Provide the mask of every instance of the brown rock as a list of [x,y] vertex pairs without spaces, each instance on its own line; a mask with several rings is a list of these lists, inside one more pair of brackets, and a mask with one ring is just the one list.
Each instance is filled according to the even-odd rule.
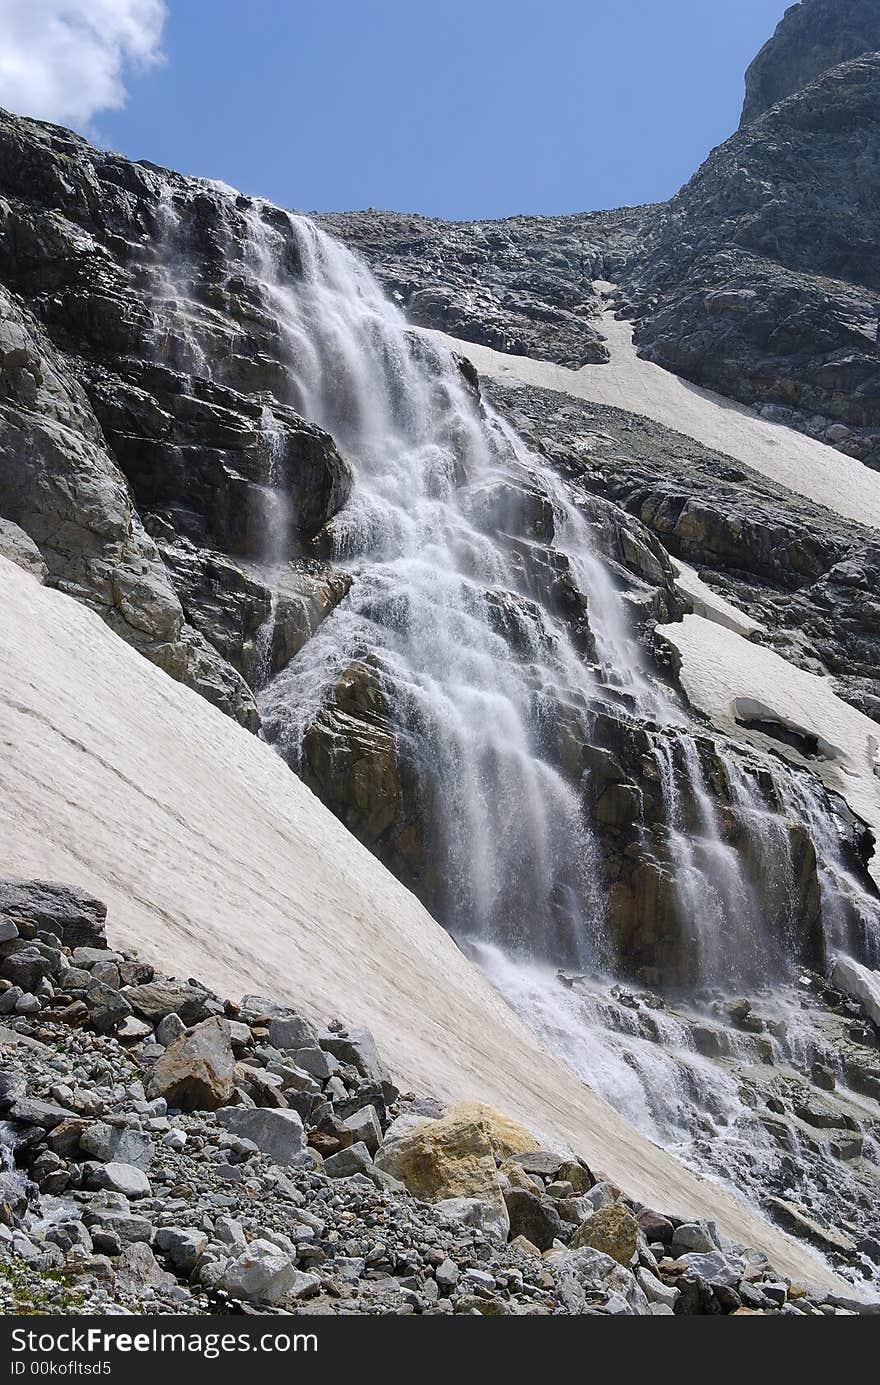
[[235,1064],[228,1021],[217,1016],[204,1021],[172,1044],[157,1062],[150,1076],[148,1087],[150,1098],[164,1096],[170,1105],[184,1109],[214,1110],[228,1103],[233,1094]]

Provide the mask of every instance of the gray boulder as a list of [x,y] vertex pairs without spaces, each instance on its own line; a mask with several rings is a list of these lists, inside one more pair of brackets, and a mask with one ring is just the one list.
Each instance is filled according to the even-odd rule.
[[302,1120],[296,1111],[290,1109],[248,1108],[233,1106],[217,1110],[217,1120],[225,1128],[244,1139],[250,1140],[262,1152],[281,1165],[293,1163],[302,1152],[304,1145],[304,1130]]
[[33,923],[38,929],[56,934],[66,946],[73,948],[82,945],[106,947],[105,927],[107,910],[103,903],[86,892],[65,884],[39,880],[21,880],[0,878],[0,917],[17,923],[21,921]]

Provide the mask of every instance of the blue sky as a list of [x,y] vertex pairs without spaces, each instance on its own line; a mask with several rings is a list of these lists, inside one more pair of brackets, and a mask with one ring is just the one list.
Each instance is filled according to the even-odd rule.
[[[96,85],[92,75],[76,101],[77,71],[68,71],[54,101],[35,82],[33,96],[20,72],[9,101],[0,59],[0,103],[67,120],[122,153],[224,181],[300,210],[345,209],[370,205],[458,218],[586,210],[662,199],[672,194],[738,123],[745,68],[782,16],[784,0],[368,0],[165,0],[164,31],[133,48],[132,24],[161,25],[162,0],[87,0],[84,25],[103,9],[100,43],[106,41],[108,15],[118,22],[115,91],[98,110],[87,109]],[[7,12],[32,29],[24,51],[34,63],[40,57],[35,11],[57,9],[61,0],[0,0],[0,39]],[[76,66],[75,48],[52,61]],[[163,61],[149,61],[161,45]]]

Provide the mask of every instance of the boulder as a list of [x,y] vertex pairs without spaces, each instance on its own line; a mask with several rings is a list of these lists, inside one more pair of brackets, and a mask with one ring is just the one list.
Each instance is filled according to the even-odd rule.
[[87,1186],[121,1194],[125,1198],[134,1199],[150,1196],[152,1191],[149,1180],[143,1170],[133,1165],[114,1161],[104,1163],[87,1163],[83,1166],[85,1182]]
[[80,1137],[80,1151],[90,1158],[105,1162],[120,1162],[132,1165],[146,1171],[152,1160],[154,1149],[150,1136],[143,1132],[127,1126],[112,1126],[104,1122],[95,1122]]
[[374,1156],[382,1140],[382,1129],[374,1106],[369,1104],[364,1106],[347,1118],[344,1123],[352,1132],[354,1143],[363,1142],[369,1151]]
[[105,927],[107,910],[104,904],[86,892],[71,886],[50,881],[2,879],[0,883],[0,918],[33,923],[40,930],[56,934],[65,945],[72,948],[82,945],[106,947]]
[[372,1167],[373,1161],[370,1152],[365,1143],[358,1142],[324,1159],[323,1171],[330,1178],[349,1177],[359,1173],[364,1173]]
[[277,1304],[291,1293],[297,1281],[297,1272],[288,1255],[270,1241],[260,1238],[250,1242],[227,1267],[220,1281],[220,1286],[233,1297],[246,1299],[250,1301]]
[[628,1265],[635,1255],[638,1244],[639,1227],[635,1217],[622,1202],[615,1202],[601,1208],[588,1217],[576,1230],[570,1244],[572,1250],[589,1247],[603,1253],[622,1265]]
[[191,1110],[199,1109],[214,1110],[228,1102],[233,1094],[235,1065],[228,1022],[220,1017],[211,1017],[171,1044],[158,1060],[149,1077],[148,1093],[151,1098],[164,1097],[170,1106]]
[[84,1002],[89,1012],[91,1023],[99,1033],[109,1033],[116,1029],[131,1013],[131,1008],[124,996],[116,990],[98,979],[92,979],[85,990]]
[[127,1000],[134,1012],[156,1026],[168,1015],[176,1015],[185,1026],[193,1025],[205,1018],[205,1003],[209,995],[202,989],[175,982],[155,981],[128,988],[125,993]]
[[302,1120],[296,1111],[288,1109],[228,1106],[217,1111],[217,1121],[233,1133],[254,1143],[260,1151],[281,1165],[293,1163],[304,1149],[304,1133]]
[[274,1047],[283,1051],[319,1048],[316,1029],[303,1017],[292,1012],[287,1014],[271,1017],[269,1024],[269,1043]]
[[164,1253],[176,1270],[188,1277],[194,1269],[200,1257],[208,1246],[208,1236],[203,1232],[194,1228],[183,1229],[172,1227],[162,1227],[156,1233],[154,1244],[157,1249]]
[[504,1195],[510,1222],[510,1235],[512,1239],[524,1238],[543,1251],[550,1249],[556,1239],[564,1239],[565,1228],[558,1212],[551,1202],[524,1188],[511,1188]]
[[651,1310],[646,1296],[633,1275],[614,1259],[594,1248],[585,1247],[559,1255],[551,1263],[560,1296],[569,1313],[580,1314],[592,1307],[607,1307],[610,1299],[612,1311],[626,1315],[649,1315]]
[[491,1108],[475,1103],[462,1103],[438,1120],[423,1121],[383,1143],[376,1156],[376,1165],[403,1183],[414,1196],[431,1203],[460,1198],[479,1200],[483,1206],[485,1227],[506,1238],[511,1225],[496,1165],[496,1154],[501,1158],[534,1148],[534,1136]]
[[862,1006],[867,1016],[880,1028],[880,971],[873,970],[848,957],[840,956],[835,961],[832,973],[832,983]]
[[675,1256],[684,1252],[711,1253],[719,1249],[713,1223],[692,1222],[694,1223],[683,1223],[674,1229],[671,1245],[671,1253]]

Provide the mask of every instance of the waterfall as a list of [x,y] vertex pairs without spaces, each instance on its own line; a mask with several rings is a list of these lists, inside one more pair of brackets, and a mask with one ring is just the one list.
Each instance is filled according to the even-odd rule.
[[269,610],[257,636],[257,655],[254,681],[257,688],[263,688],[270,682],[273,672],[273,645],[276,627],[279,592],[279,576],[291,547],[292,518],[290,496],[283,483],[281,464],[284,448],[284,435],[269,407],[264,405],[261,417],[261,447],[266,459],[266,482],[258,491],[260,513],[254,517],[256,525],[263,535],[261,562],[268,570],[270,599]]
[[357,482],[349,503],[330,525],[329,550],[355,579],[347,598],[263,695],[261,709],[272,739],[296,766],[307,730],[350,667],[367,659],[419,787],[434,803],[436,886],[430,903],[458,939],[494,943],[523,958],[596,969],[614,967],[597,842],[580,784],[562,771],[553,743],[561,720],[570,717],[587,740],[592,713],[611,694],[622,695],[637,724],[649,726],[665,804],[667,841],[680,912],[697,949],[699,981],[714,986],[785,969],[791,889],[781,888],[779,907],[764,907],[755,883],[764,875],[783,884],[794,875],[788,825],[728,752],[720,750],[734,822],[722,824],[686,717],[670,693],[652,676],[612,570],[598,557],[590,523],[563,483],[473,391],[452,355],[411,331],[359,259],[304,219],[247,203],[244,256],[278,327],[297,408],[330,432],[352,464]]
[[[776,1190],[797,1182],[797,1160],[780,1153],[756,1115],[753,1074],[771,1060],[798,1076],[835,1057],[802,1004],[803,965],[821,971],[820,949],[852,951],[876,966],[880,925],[878,899],[841,842],[846,833],[818,780],[778,758],[704,732],[655,670],[631,619],[624,576],[602,556],[592,512],[483,400],[454,356],[410,328],[359,260],[304,219],[215,187],[217,259],[282,370],[274,371],[259,425],[261,567],[271,573],[271,607],[259,636],[259,702],[265,736],[296,770],[307,773],[310,737],[328,713],[350,726],[350,693],[359,676],[367,724],[387,728],[400,774],[401,802],[418,795],[404,829],[429,835],[430,875],[410,880],[465,952],[548,1045],[640,1128],[698,1166],[760,1198],[771,1166]],[[292,516],[285,510],[284,427],[278,401],[328,430],[354,471],[352,496],[320,535],[320,554],[350,576],[349,591],[285,668],[271,678],[279,580],[290,551]],[[162,198],[168,262],[160,278],[161,308],[175,319],[169,342],[178,367],[226,387],[251,389],[235,373],[244,348],[219,310],[226,284],[213,283],[200,304],[197,266],[187,262],[187,193]],[[646,985],[680,996],[678,1014],[663,1010],[663,999],[620,998],[619,976],[636,972],[626,951],[649,933],[641,895],[623,928],[597,806],[599,774],[578,753],[597,746],[616,787],[614,760],[603,734],[628,745],[620,861],[644,863],[662,918],[651,946],[672,947],[683,963],[677,975],[665,974],[662,955]],[[696,1047],[700,1032],[746,984],[773,1016],[786,1015],[790,1038],[726,1029],[721,1057]],[[856,1196],[847,1165],[825,1159],[842,1194]],[[235,350],[203,350],[200,333],[231,342]]]

